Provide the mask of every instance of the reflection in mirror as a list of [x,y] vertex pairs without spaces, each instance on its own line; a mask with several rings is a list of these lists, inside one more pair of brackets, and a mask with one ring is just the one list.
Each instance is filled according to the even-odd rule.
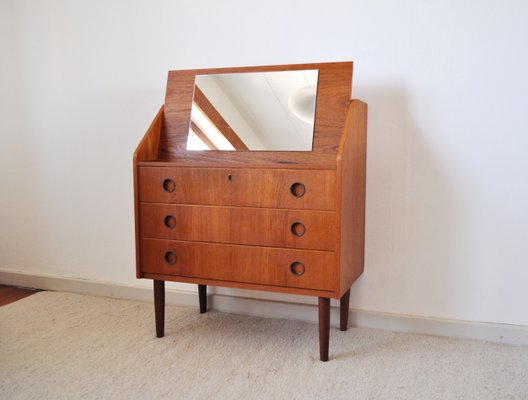
[[190,126],[186,150],[271,151],[311,151],[312,147],[318,75],[318,70],[301,70],[297,71],[260,72],[207,75],[196,75]]

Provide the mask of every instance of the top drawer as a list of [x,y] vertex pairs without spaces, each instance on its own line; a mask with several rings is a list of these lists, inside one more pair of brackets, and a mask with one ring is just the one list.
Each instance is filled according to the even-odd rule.
[[336,210],[335,170],[296,170],[250,169],[183,168],[173,167],[139,167],[139,201],[144,202],[152,202],[190,204],[219,205],[326,210]]

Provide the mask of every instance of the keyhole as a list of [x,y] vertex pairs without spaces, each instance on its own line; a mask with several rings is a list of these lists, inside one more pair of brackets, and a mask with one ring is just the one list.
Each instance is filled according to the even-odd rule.
[[232,181],[232,175],[230,174],[228,174],[228,180],[231,181]]

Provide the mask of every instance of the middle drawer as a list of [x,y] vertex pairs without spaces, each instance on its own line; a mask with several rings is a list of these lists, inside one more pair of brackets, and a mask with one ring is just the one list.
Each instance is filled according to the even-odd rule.
[[156,238],[208,242],[239,244],[335,251],[337,233],[335,212],[327,211],[311,211],[237,207],[182,205],[174,205],[154,203],[140,203],[140,235],[144,238]]

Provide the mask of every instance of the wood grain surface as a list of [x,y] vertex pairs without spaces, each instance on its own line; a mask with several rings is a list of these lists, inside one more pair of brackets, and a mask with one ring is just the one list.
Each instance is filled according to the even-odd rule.
[[[321,210],[333,210],[337,207],[335,171],[329,170],[268,170],[245,168],[233,169],[215,168],[139,167],[139,200],[143,202],[157,202],[183,204],[223,205],[304,209]],[[291,186],[298,182],[305,186],[305,193],[301,198],[291,194]],[[176,185],[174,192],[166,192],[163,187],[163,182],[170,178]]]
[[[266,247],[217,244],[170,240],[150,239],[141,239],[141,258],[142,268],[144,272],[156,273],[166,275],[183,276],[268,285],[307,288],[319,290],[334,290],[338,276],[335,272],[336,258],[336,253],[323,251],[289,249]],[[305,268],[304,273],[299,276],[292,273],[290,269],[291,264],[296,261],[304,264]]]
[[364,272],[365,223],[366,170],[366,139],[367,117],[367,106],[363,101],[353,100],[350,106],[350,110],[347,119],[347,124],[340,147],[338,159],[338,176],[339,187],[337,191],[340,201],[340,223],[339,247],[340,259],[340,296],[346,293],[355,280]]
[[261,208],[210,206],[158,204],[152,203],[140,203],[140,218],[143,222],[140,229],[141,237],[224,243],[243,244],[260,246],[283,247],[335,251],[337,246],[337,236],[336,213],[325,211],[313,211]]

